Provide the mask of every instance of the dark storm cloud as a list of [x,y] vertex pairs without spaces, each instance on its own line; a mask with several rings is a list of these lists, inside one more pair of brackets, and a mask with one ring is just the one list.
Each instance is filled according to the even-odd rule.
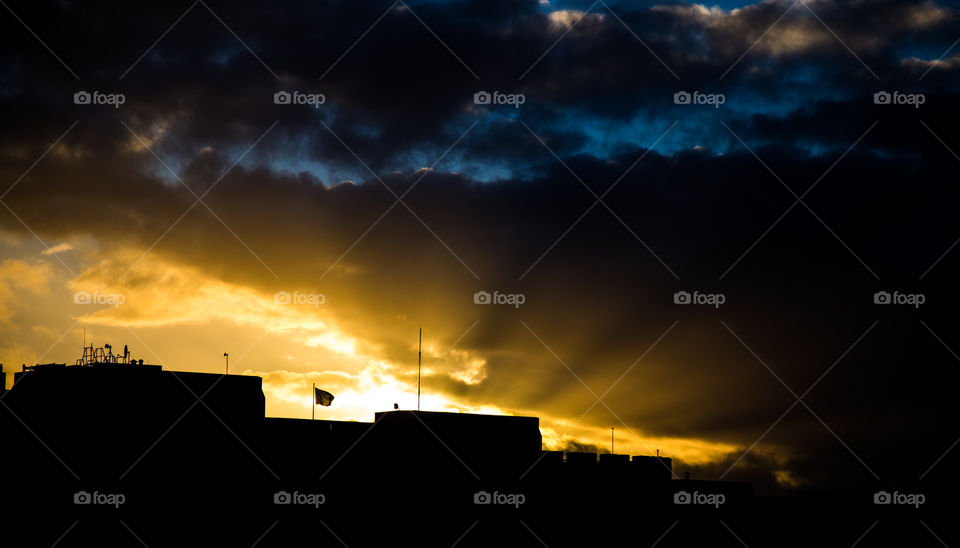
[[[199,204],[151,252],[267,292],[309,286],[352,306],[336,312],[348,331],[371,335],[403,314],[419,318],[449,344],[479,320],[457,346],[487,357],[487,378],[477,385],[434,374],[426,385],[469,401],[575,419],[616,381],[604,402],[583,420],[594,427],[624,423],[648,436],[687,437],[748,447],[797,400],[784,383],[807,403],[797,404],[763,440],[764,453],[744,459],[730,476],[769,483],[778,467],[815,482],[871,480],[867,466],[882,477],[924,471],[953,441],[932,419],[948,411],[949,386],[938,377],[954,359],[919,319],[955,349],[960,345],[949,329],[956,256],[939,259],[960,233],[954,210],[956,160],[938,138],[957,151],[960,140],[949,118],[958,84],[956,67],[917,70],[906,58],[937,59],[956,38],[956,12],[922,1],[810,5],[859,58],[800,6],[719,80],[790,5],[771,1],[728,14],[684,6],[649,9],[613,4],[616,13],[550,15],[535,2],[408,3],[386,13],[389,3],[331,2],[293,5],[282,12],[261,3],[199,4],[135,64],[187,7],[11,3],[11,7],[80,78],[75,78],[12,17],[3,21],[0,172],[10,186],[75,119],[77,127],[2,200],[44,239],[86,234],[108,244],[147,249],[196,200],[121,123],[126,124],[197,193],[229,229]],[[730,109],[706,110],[672,104],[680,89],[727,93]],[[73,105],[72,94],[81,89],[126,93],[128,102],[119,109]],[[924,293],[929,301],[920,309],[874,306],[872,293],[881,290]],[[882,89],[925,92],[923,108],[873,105],[873,93]],[[527,94],[522,108],[474,106],[473,94],[480,89]],[[328,102],[317,109],[272,104],[278,89],[325,94]],[[476,290],[525,294],[521,308],[472,304]],[[679,290],[725,294],[721,308],[674,305]],[[396,198],[360,164],[341,139],[398,195],[417,185],[365,236]],[[385,340],[385,358],[410,362],[408,341]],[[433,162],[476,121],[480,122],[432,173],[414,171]],[[645,150],[676,121],[679,140],[665,150]],[[19,220],[3,211],[0,227],[26,234]],[[695,474],[718,476],[737,455]],[[619,377],[678,320],[672,330],[620,381]],[[519,121],[523,120],[577,176],[572,175]],[[789,189],[739,142],[742,137]],[[573,24],[573,28],[539,63],[534,62]],[[892,459],[891,448],[908,446],[915,451]],[[228,168],[263,135],[243,164]],[[332,186],[349,176],[361,183]],[[801,205],[794,200],[816,183]]]
[[[727,93],[731,108],[723,116],[746,120],[756,106],[770,105],[777,117],[803,111],[822,96],[858,111],[870,104],[873,91],[918,77],[901,68],[901,61],[920,52],[934,60],[952,44],[957,13],[929,2],[811,3],[828,28],[800,6],[778,22],[791,3],[771,2],[750,6],[731,14],[680,6],[649,8],[617,4],[613,13],[599,7],[583,16],[549,14],[532,1],[505,4],[484,2],[395,4],[335,2],[292,4],[279,11],[254,2],[196,5],[182,18],[184,6],[165,5],[149,11],[127,5],[29,4],[11,6],[80,79],[75,78],[13,19],[6,20],[3,116],[15,127],[32,129],[15,137],[45,142],[62,130],[60,120],[83,119],[79,132],[105,149],[128,136],[115,131],[118,116],[143,133],[157,123],[170,123],[169,135],[157,144],[158,152],[190,158],[201,146],[245,147],[276,119],[283,137],[256,149],[256,155],[300,156],[358,175],[355,158],[319,122],[328,123],[373,169],[406,169],[419,152],[428,166],[475,120],[482,120],[474,138],[490,143],[462,162],[508,163],[518,170],[543,156],[536,146],[517,146],[528,135],[515,123],[498,123],[499,116],[518,116],[539,132],[564,138],[552,144],[560,154],[582,151],[585,126],[603,120],[625,124],[626,136],[606,131],[602,145],[650,144],[668,124],[694,115],[672,105],[672,94],[680,89]],[[96,112],[71,105],[72,91],[85,88],[125,92],[129,100],[119,112]],[[271,96],[279,89],[324,93],[328,103],[319,109],[276,107]],[[471,100],[478,89],[526,94],[523,109],[475,107]],[[706,144],[721,149],[734,142],[716,123]],[[789,141],[794,133],[771,128],[755,137]],[[644,122],[657,130],[628,126]],[[957,87],[955,78],[939,86]]]

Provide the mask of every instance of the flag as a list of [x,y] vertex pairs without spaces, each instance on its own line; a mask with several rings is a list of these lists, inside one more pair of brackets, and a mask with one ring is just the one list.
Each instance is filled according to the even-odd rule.
[[315,395],[315,404],[318,404],[322,406],[330,406],[333,400],[334,400],[334,396],[330,393],[321,389],[314,387]]

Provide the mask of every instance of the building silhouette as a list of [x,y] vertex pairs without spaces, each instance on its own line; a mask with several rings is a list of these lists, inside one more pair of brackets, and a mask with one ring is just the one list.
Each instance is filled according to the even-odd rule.
[[[183,527],[194,531],[190,544],[249,545],[272,523],[285,523],[259,545],[289,546],[310,539],[340,539],[348,546],[399,545],[451,545],[468,530],[460,545],[587,545],[624,538],[647,546],[679,519],[705,524],[661,542],[665,547],[702,543],[737,546],[733,538],[714,539],[720,521],[758,538],[777,529],[777,506],[761,505],[747,483],[677,479],[669,457],[543,451],[538,418],[397,410],[376,413],[373,422],[266,418],[261,377],[170,371],[91,347],[75,366],[54,363],[24,367],[14,374],[14,386],[3,394],[0,429],[4,497],[0,515],[18,515],[27,520],[94,523],[117,522],[149,532],[153,545],[177,545]],[[94,527],[76,539],[94,539],[101,545],[130,545],[129,532],[117,526],[108,534]],[[24,547],[32,540],[25,525],[5,528],[5,535],[27,533]],[[770,525],[758,526],[755,518],[764,514]],[[156,523],[177,523],[176,527],[156,527]]]

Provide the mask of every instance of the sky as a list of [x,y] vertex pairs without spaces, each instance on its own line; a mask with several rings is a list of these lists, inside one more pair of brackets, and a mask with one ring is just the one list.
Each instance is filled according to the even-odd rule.
[[931,473],[959,435],[937,423],[951,408],[946,373],[956,367],[960,345],[952,318],[958,257],[956,97],[960,82],[960,12],[952,2],[917,1],[659,3],[497,0],[364,2],[202,2],[192,3],[5,2],[0,17],[0,360],[9,374],[23,364],[76,361],[83,343],[129,345],[135,357],[173,370],[223,372],[227,352],[231,373],[263,376],[268,416],[309,418],[311,383],[336,394],[334,406],[317,409],[317,418],[370,421],[375,411],[416,407],[418,330],[423,329],[422,409],[539,416],[546,449],[608,451],[612,426],[618,452],[672,456],[676,472],[698,478],[751,480],[760,493],[847,487],[877,481],[909,481]]

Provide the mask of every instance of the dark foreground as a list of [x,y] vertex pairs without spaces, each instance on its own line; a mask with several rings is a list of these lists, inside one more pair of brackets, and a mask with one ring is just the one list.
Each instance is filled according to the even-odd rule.
[[[379,413],[373,423],[264,419],[260,378],[167,372],[154,367],[114,365],[97,367],[53,367],[20,374],[0,405],[0,439],[2,546],[146,546],[150,548],[193,546],[602,546],[773,546],[956,546],[952,491],[930,485],[872,486],[841,494],[801,495],[776,499],[756,498],[750,484],[683,480],[672,475],[670,459],[602,455],[541,452],[538,419],[405,411]],[[877,492],[888,492],[892,504],[876,504]],[[922,501],[907,498],[922,492]]]

